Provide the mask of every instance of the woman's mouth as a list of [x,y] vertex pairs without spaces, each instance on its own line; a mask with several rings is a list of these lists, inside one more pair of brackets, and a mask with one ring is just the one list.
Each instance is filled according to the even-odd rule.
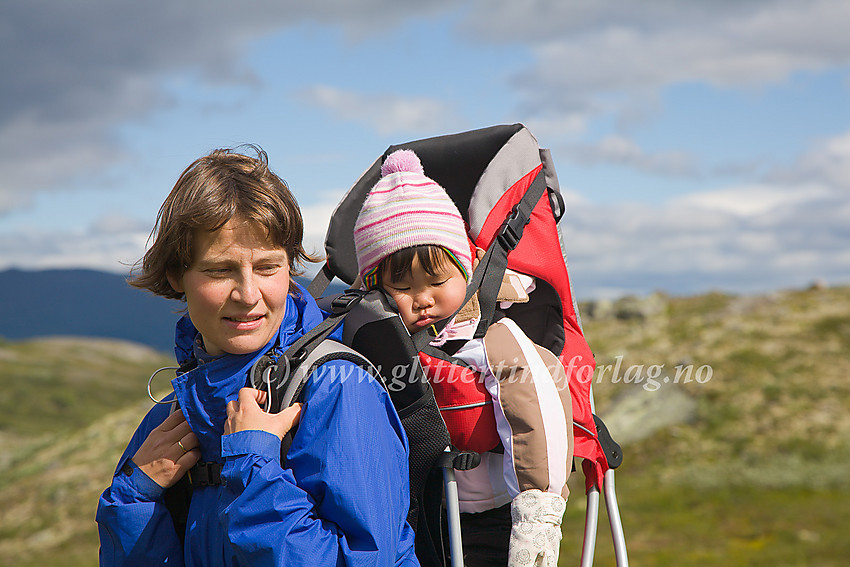
[[238,330],[250,330],[259,327],[265,315],[248,315],[246,316],[232,316],[224,318],[225,322],[230,326]]

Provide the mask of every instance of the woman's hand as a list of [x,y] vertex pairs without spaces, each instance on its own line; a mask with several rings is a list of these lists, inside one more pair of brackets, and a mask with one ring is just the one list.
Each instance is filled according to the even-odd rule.
[[197,463],[201,456],[198,439],[192,431],[181,410],[177,410],[166,418],[161,424],[150,433],[132,458],[133,462],[148,476],[163,488],[167,488],[173,485],[192,467]]
[[299,421],[302,407],[300,403],[294,404],[277,414],[266,413],[259,405],[264,403],[267,395],[264,391],[251,388],[243,388],[239,391],[238,399],[227,403],[227,419],[224,426],[224,435],[246,430],[262,430],[273,434],[282,439]]

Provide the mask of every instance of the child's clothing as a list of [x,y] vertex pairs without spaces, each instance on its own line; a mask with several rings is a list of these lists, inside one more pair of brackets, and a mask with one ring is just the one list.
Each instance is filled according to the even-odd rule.
[[[477,371],[489,397],[499,445],[481,453],[481,465],[469,471],[456,471],[461,513],[482,513],[511,503],[510,565],[531,565],[541,552],[544,558],[542,565],[556,565],[560,540],[560,525],[569,491],[566,483],[572,467],[573,434],[572,429],[572,408],[566,373],[557,357],[547,350],[534,344],[512,320],[504,318],[490,326],[483,339],[472,338],[478,322],[473,305],[472,314],[465,308],[432,344],[441,345],[448,341],[467,340],[453,355]],[[451,431],[458,426],[451,413],[459,410],[448,409],[442,412],[454,438],[476,445],[476,451],[490,442],[489,431],[483,430],[470,438],[467,431]],[[454,388],[445,375],[431,382],[439,404],[444,389]],[[475,427],[484,429],[489,413],[483,410]],[[506,299],[505,293],[500,293],[500,300]],[[509,273],[505,280],[517,275]],[[431,369],[429,377],[437,376]]]

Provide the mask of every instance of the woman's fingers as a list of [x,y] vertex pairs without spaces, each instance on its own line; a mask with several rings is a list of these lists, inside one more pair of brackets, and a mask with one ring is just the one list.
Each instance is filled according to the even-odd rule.
[[199,460],[201,456],[199,442],[195,434],[190,432],[189,434],[178,440],[176,444],[181,452],[174,461],[182,470],[187,470],[196,464]]
[[299,423],[303,405],[300,403],[296,403],[280,412],[277,416],[281,423],[281,426],[284,427],[284,434],[289,431]]
[[178,408],[178,409],[170,414],[158,427],[161,431],[169,431],[182,424],[187,423],[184,415],[182,409]]
[[192,433],[191,427],[183,414],[181,409],[178,409],[167,417],[157,429],[163,433],[166,440],[175,442],[188,434]]
[[259,408],[258,398],[264,392],[253,388],[244,387],[239,390],[238,400],[241,407],[244,403],[246,407],[250,406],[252,407],[255,405]]
[[175,443],[180,450],[184,454],[199,448],[199,442],[197,438],[194,433],[190,432],[189,434],[185,435],[179,439]]
[[295,404],[277,414],[267,414],[260,405],[265,402],[266,393],[252,388],[242,388],[239,392],[237,400],[232,401],[227,404],[227,418],[224,428],[224,435],[246,430],[259,430],[272,433],[282,438],[300,420],[301,404]]

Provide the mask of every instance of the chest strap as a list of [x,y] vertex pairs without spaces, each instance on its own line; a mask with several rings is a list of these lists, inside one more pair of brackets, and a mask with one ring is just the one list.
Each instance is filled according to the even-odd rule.
[[200,461],[188,471],[188,476],[193,487],[216,486],[224,484],[224,480],[221,475],[223,464],[216,462],[210,462]]

